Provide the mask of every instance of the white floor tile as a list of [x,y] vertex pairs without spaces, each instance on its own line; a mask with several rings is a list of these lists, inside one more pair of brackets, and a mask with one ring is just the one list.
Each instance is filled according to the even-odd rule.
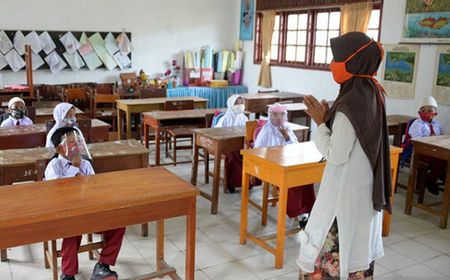
[[390,247],[394,250],[405,256],[418,263],[425,261],[437,256],[441,255],[441,253],[433,249],[427,247],[413,240],[407,240],[395,244]]
[[442,255],[422,263],[426,266],[450,278],[450,256],[446,255]]
[[203,270],[210,279],[233,280],[237,279],[256,280],[260,279],[253,273],[240,263],[238,262],[229,263],[213,266]]

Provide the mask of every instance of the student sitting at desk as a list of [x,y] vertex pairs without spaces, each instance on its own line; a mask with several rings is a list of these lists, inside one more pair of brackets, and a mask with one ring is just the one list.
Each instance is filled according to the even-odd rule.
[[[419,113],[419,117],[410,126],[408,132],[409,135],[412,139],[425,137],[443,135],[443,129],[441,123],[436,118],[438,105],[434,97],[431,96],[424,99],[418,113]],[[445,180],[446,168],[447,164],[445,161],[430,157],[422,156],[421,155],[420,160],[429,164],[429,169],[426,175],[425,182],[427,188],[432,194],[437,195],[440,193],[437,184],[438,179]]]
[[[227,110],[221,117],[219,114],[217,119],[213,121],[213,127],[223,127],[244,126],[248,120],[244,113],[245,109],[244,101],[241,95],[233,95],[228,98],[227,103]],[[242,157],[239,152],[233,152],[227,154],[225,160],[225,168],[226,180],[228,189],[232,194],[236,188],[240,188],[242,183]]]
[[9,117],[2,122],[0,126],[1,127],[16,127],[28,125],[32,125],[33,121],[29,118],[27,117],[27,113],[26,106],[24,100],[18,97],[14,97],[9,100],[8,105],[8,109]]
[[[280,104],[276,103],[269,107],[268,116],[269,114],[269,120],[264,125],[259,132],[255,131],[256,136],[254,144],[254,148],[265,147],[281,146],[298,142],[297,138],[291,128],[287,124],[287,107]],[[287,209],[286,209],[288,217],[298,219],[300,227],[305,227],[308,220],[308,214],[310,213],[315,201],[315,194],[313,185],[305,186],[293,188],[289,188],[288,193]]]
[[76,126],[76,109],[72,104],[68,103],[60,103],[55,106],[53,113],[53,115],[55,122],[55,124],[49,132],[47,136],[46,145],[47,149],[48,148],[54,147],[51,139],[53,134],[58,128],[65,127],[74,127],[77,131],[79,133],[80,137],[84,139],[82,132]]
[[[45,180],[49,180],[79,176],[92,175],[94,171],[90,162],[84,159],[83,154],[89,158],[88,151],[83,139],[81,139],[78,130],[72,127],[62,127],[55,130],[52,135],[51,140],[57,152],[48,164],[45,171]],[[115,265],[121,246],[125,232],[125,228],[120,228],[102,232],[104,245],[100,255],[99,262],[95,265],[91,280],[114,280],[118,279],[117,273],[110,270],[110,265]],[[82,236],[76,236],[63,239],[61,251],[62,259],[62,271],[61,280],[74,280],[75,276],[78,272],[78,252],[81,242]]]

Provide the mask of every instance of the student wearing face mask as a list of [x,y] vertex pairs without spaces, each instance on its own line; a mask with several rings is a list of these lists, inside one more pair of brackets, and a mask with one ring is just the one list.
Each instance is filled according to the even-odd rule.
[[[419,117],[411,124],[408,131],[409,135],[412,139],[426,137],[442,135],[444,132],[441,123],[436,118],[438,105],[434,97],[429,96],[424,99],[418,113]],[[425,156],[421,156],[420,160],[429,164],[429,169],[426,175],[425,182],[426,187],[432,194],[437,195],[439,194],[439,189],[436,182],[440,179],[444,181],[445,178],[447,162],[441,160]]]
[[[213,120],[213,127],[223,127],[244,126],[248,120],[244,113],[245,109],[244,101],[241,95],[233,95],[228,98],[227,103],[227,111],[221,116],[217,116],[220,117],[217,121]],[[227,153],[225,159],[225,173],[228,191],[234,193],[236,188],[240,188],[242,183],[242,157],[239,152]]]
[[[277,103],[269,106],[268,115],[269,120],[264,125],[255,138],[254,145],[255,148],[265,147],[282,146],[289,144],[297,143],[298,140],[291,128],[287,124],[287,107]],[[315,194],[313,185],[297,187],[288,189],[288,198],[286,211],[289,218],[297,219],[300,227],[304,228],[307,223],[309,214],[315,201]]]
[[8,103],[8,109],[9,117],[1,123],[0,127],[8,127],[8,128],[28,125],[32,125],[33,123],[31,119],[27,117],[27,113],[26,106],[24,100],[18,97],[13,97],[15,98],[10,99]]
[[51,138],[53,134],[58,128],[65,127],[73,127],[76,129],[83,140],[84,141],[83,135],[76,125],[76,112],[75,108],[72,104],[68,103],[60,103],[55,106],[53,113],[54,121],[55,119],[55,124],[49,132],[47,136],[46,147],[54,147]]

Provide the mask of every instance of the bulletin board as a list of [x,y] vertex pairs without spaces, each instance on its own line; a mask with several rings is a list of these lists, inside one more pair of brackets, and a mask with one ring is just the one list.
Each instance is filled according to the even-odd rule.
[[[61,37],[69,31],[47,31],[48,32],[56,47],[54,51],[65,61],[67,65],[62,70],[71,69],[70,65],[66,59],[63,54],[66,52],[66,49],[60,40]],[[70,31],[79,42],[83,32],[87,35],[88,38],[94,34],[99,33],[104,40],[108,33],[112,33],[113,37],[116,38],[123,32],[110,32],[82,31]],[[14,45],[14,36],[18,30],[3,30]],[[45,57],[48,57],[44,50],[41,50],[38,54],[45,62]],[[49,64],[45,63],[35,70],[42,69],[50,69]],[[25,36],[31,32],[31,30],[20,30],[23,34]],[[125,32],[129,40],[131,41],[131,32]],[[103,64],[95,69],[106,69],[105,65]],[[0,70],[11,70],[11,68],[8,64],[7,66]],[[79,69],[89,70],[87,65],[85,65]],[[131,52],[126,55],[131,61]],[[34,31],[39,35],[45,31]],[[25,55],[20,56],[25,60]],[[131,68],[131,63],[130,65],[125,68]],[[119,67],[115,67],[114,69],[119,69]],[[25,71],[25,67],[21,70]]]

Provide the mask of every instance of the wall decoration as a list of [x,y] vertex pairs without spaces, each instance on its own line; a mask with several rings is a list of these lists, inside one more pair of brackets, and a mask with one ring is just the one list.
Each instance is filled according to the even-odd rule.
[[255,8],[255,0],[241,0],[241,7],[240,28],[240,40],[252,40],[253,38],[253,24],[255,13],[254,14]]
[[382,78],[384,87],[389,97],[404,99],[414,99],[415,95],[415,86],[417,75],[419,47],[414,45],[385,45],[385,49],[386,53],[383,67]]
[[450,46],[440,46],[437,48],[436,61],[436,67],[435,74],[433,82],[433,87],[432,94],[437,100],[441,104],[450,105]]
[[413,43],[450,43],[450,0],[406,0],[406,11],[404,25],[403,37],[402,42]]

